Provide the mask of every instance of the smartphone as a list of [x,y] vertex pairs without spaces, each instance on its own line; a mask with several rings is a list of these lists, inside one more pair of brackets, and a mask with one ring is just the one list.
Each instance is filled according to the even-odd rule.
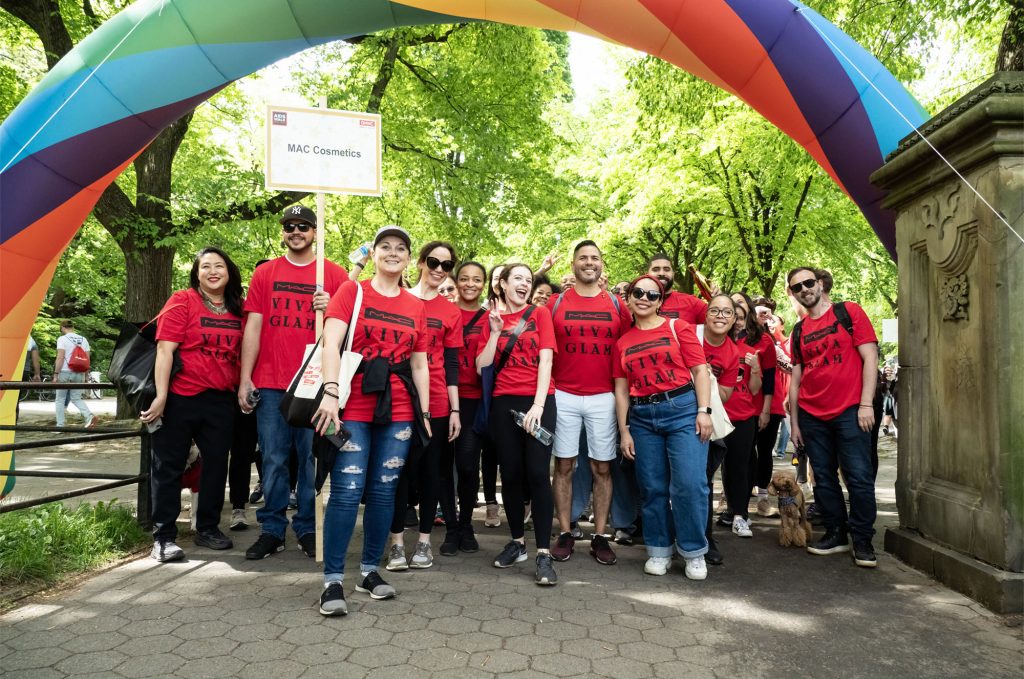
[[351,433],[342,424],[339,431],[338,429],[337,431],[332,421],[329,425],[324,437],[340,450],[351,438]]

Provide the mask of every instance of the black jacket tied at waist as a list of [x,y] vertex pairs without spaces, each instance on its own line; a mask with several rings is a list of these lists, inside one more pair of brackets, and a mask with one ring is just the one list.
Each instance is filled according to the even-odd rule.
[[391,424],[393,405],[391,375],[395,375],[402,382],[411,399],[415,417],[414,425],[424,447],[429,443],[429,439],[423,417],[423,412],[419,402],[418,393],[412,378],[411,363],[409,359],[393,364],[383,357],[363,361],[355,373],[363,375],[362,386],[362,394],[377,394],[377,400],[373,416],[373,424]]

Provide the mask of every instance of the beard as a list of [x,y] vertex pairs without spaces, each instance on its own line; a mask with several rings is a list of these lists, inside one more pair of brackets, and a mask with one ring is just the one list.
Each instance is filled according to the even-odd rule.
[[802,294],[797,297],[798,302],[806,309],[810,309],[817,305],[821,298],[821,293],[817,293],[810,301],[805,300],[805,296]]

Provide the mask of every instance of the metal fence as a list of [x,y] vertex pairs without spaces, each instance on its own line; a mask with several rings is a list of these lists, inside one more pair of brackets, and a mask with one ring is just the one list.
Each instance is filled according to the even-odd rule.
[[[80,471],[38,471],[13,469],[9,471],[0,471],[0,476],[101,480],[105,482],[73,490],[10,503],[0,503],[0,514],[108,490],[137,484],[137,515],[139,524],[148,529],[151,525],[150,500],[150,484],[151,436],[144,426],[126,428],[104,427],[89,428],[23,425],[0,425],[0,431],[61,434],[65,436],[0,445],[0,452],[20,451],[136,437],[140,438],[138,471],[134,473],[107,473]],[[67,389],[80,383],[46,383],[11,381],[0,383],[0,391],[15,391],[25,389],[40,391]],[[114,389],[115,385],[108,383],[90,383],[80,388],[97,389]]]

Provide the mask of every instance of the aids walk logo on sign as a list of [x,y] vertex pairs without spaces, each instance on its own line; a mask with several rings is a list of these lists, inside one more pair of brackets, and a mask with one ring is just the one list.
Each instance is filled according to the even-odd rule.
[[381,117],[375,114],[316,108],[303,108],[280,106],[268,106],[266,156],[266,188],[274,190],[288,190],[357,195],[380,196],[382,192],[381,164],[382,150]]

